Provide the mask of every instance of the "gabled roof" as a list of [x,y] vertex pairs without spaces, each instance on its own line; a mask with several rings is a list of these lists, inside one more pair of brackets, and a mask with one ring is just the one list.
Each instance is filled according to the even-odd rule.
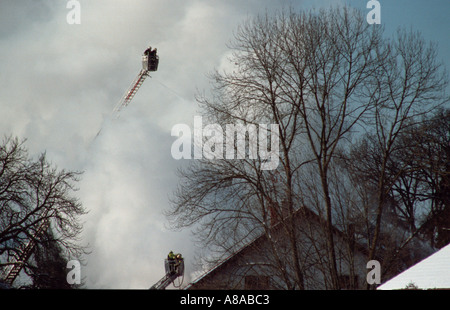
[[412,284],[420,289],[450,289],[450,244],[449,244],[438,251],[398,275],[380,286],[376,289],[385,290],[405,289],[407,286]]
[[257,237],[243,246],[238,250],[219,262],[217,264],[200,276],[186,286],[185,289],[189,289],[206,278],[207,277],[218,271],[223,267],[229,262],[234,259],[238,256],[243,253],[260,240],[266,237],[263,233]]
[[[217,272],[222,268],[240,255],[242,255],[254,245],[259,242],[263,242],[267,237],[265,233],[263,233],[246,244],[223,260],[219,262],[213,267],[187,285],[185,289],[189,289],[193,287],[213,274]],[[305,207],[298,209],[293,213],[294,220],[305,219],[315,221],[321,225],[325,225],[324,220],[322,217],[310,209]],[[282,222],[279,221],[271,227],[271,232],[273,233],[278,230],[282,229]],[[356,249],[363,253],[367,253],[367,249],[359,243],[355,244]],[[332,228],[336,235],[341,236],[345,234],[333,225]]]

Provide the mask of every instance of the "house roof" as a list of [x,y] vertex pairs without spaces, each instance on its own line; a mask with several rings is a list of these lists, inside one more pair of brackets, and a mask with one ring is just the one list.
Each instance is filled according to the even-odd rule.
[[383,290],[405,289],[408,285],[413,284],[420,289],[450,289],[450,243],[448,245],[416,264],[380,286],[376,289]]
[[[195,286],[204,280],[209,276],[215,273],[225,266],[228,263],[238,256],[243,254],[245,251],[249,250],[251,246],[259,242],[263,242],[267,236],[263,233],[243,246],[223,260],[219,262],[214,266],[187,285],[185,289],[189,289]],[[319,223],[324,225],[324,219],[319,215],[313,211],[308,208],[304,207],[297,210],[293,213],[294,218],[297,220],[301,218],[306,219],[313,220]],[[278,222],[271,228],[272,232],[273,232],[282,228],[282,222]],[[363,246],[356,242],[355,247],[361,252],[366,253],[367,249]],[[338,235],[343,235],[343,232],[337,228],[333,224],[332,228],[334,232]]]
[[243,246],[234,253],[231,254],[227,257],[219,262],[214,266],[210,269],[201,275],[193,281],[186,286],[185,289],[189,289],[191,288],[203,280],[210,275],[221,269],[223,267],[230,261],[235,258],[240,254],[249,249],[252,244],[254,244],[266,236],[262,234],[257,237]]

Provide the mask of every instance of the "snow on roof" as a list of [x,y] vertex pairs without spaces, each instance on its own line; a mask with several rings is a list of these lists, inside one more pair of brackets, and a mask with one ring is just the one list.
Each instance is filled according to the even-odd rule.
[[450,244],[449,244],[427,258],[426,258],[398,275],[380,286],[376,289],[383,290],[405,289],[408,285],[413,284],[420,289],[446,289],[450,288]]

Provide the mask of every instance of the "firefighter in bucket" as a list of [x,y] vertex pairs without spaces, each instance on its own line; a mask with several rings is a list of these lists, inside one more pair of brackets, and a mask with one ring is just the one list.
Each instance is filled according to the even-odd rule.
[[157,71],[159,62],[159,57],[157,54],[157,50],[156,48],[152,49],[151,46],[144,51],[143,56],[143,67],[145,70],[152,71]]

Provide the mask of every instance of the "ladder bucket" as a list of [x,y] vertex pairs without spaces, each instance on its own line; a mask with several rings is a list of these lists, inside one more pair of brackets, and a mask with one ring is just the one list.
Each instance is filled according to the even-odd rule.
[[179,260],[175,259],[173,260],[165,259],[165,268],[166,274],[171,275],[183,276],[184,274],[184,260],[182,259]]
[[142,66],[143,70],[149,71],[152,72],[157,71],[159,63],[159,57],[156,53],[156,50],[148,53],[144,53],[142,56]]

